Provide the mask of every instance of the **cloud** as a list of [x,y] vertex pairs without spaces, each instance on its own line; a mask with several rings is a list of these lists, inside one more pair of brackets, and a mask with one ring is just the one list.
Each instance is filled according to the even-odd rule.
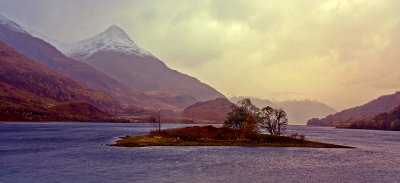
[[398,81],[400,77],[397,70],[400,65],[399,59],[400,39],[400,1],[362,0],[328,0],[324,1],[314,0],[299,1],[291,0],[270,1],[258,0],[204,0],[200,1],[194,0],[122,0],[118,1],[96,0],[32,0],[28,1],[0,0],[0,13],[61,41],[73,42],[89,37],[113,24],[122,26],[134,40],[144,48],[152,52],[173,68],[197,77],[225,93],[265,97],[274,93],[295,92],[307,94],[330,104],[339,109],[360,104],[376,97],[399,89]]

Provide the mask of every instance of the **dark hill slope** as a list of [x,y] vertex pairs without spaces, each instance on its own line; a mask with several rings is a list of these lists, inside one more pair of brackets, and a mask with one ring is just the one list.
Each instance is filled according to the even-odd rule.
[[227,114],[232,111],[232,107],[233,103],[230,102],[226,99],[222,98],[218,98],[213,100],[203,102],[199,102],[188,107],[183,111],[183,117],[190,119],[197,120],[205,120],[213,122],[223,122],[226,118]]
[[34,114],[40,115],[45,113],[50,114],[47,110],[61,104],[74,102],[85,103],[94,107],[107,111],[120,110],[121,108],[118,101],[102,92],[89,88],[79,83],[53,71],[33,61],[21,54],[17,52],[2,42],[0,42],[0,110],[4,119],[7,113],[10,116],[17,116],[15,112],[22,114],[19,116],[26,116]]
[[356,107],[344,110],[340,112],[333,114],[321,119],[312,119],[308,121],[307,125],[331,126],[334,126],[349,120],[353,120],[366,119],[371,118],[379,114],[391,111],[396,107],[400,105],[400,91],[390,95],[386,95],[382,96],[363,105]]

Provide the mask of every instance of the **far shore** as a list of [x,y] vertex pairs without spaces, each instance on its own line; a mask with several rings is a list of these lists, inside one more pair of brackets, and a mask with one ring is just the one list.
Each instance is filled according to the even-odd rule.
[[[0,121],[0,125],[2,123],[116,123],[133,124],[148,124],[151,122],[139,122],[121,121]],[[199,125],[206,124],[219,125],[223,123],[210,123],[192,122],[163,122],[163,124],[188,124]]]

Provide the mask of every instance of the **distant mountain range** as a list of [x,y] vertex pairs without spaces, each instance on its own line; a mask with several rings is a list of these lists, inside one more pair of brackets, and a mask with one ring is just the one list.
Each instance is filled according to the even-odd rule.
[[[54,41],[39,33],[31,31],[0,15],[1,67],[0,79],[2,101],[0,113],[14,111],[18,114],[22,113],[30,118],[36,114],[41,114],[59,119],[63,116],[74,116],[74,119],[83,119],[86,113],[88,117],[98,116],[102,119],[111,118],[118,116],[145,116],[151,114],[151,110],[161,109],[170,117],[221,122],[230,110],[231,105],[244,97],[235,97],[229,102],[224,95],[208,85],[195,78],[179,72],[170,68],[150,52],[141,48],[119,26],[112,26],[103,32],[93,37],[74,44],[67,44]],[[288,100],[279,102],[255,98],[250,98],[259,107],[269,106],[282,108],[286,110],[291,124],[302,124],[310,118],[320,118],[337,111],[327,105],[313,100]],[[340,121],[365,117],[371,117],[391,110],[398,105],[400,100],[397,93],[392,96],[383,97],[366,105],[343,111],[325,118],[309,120],[308,124],[331,126]],[[71,115],[75,110],[77,115]]]
[[340,125],[347,122],[351,120],[359,120],[372,118],[382,113],[390,112],[392,110],[396,107],[400,105],[400,92],[395,92],[397,93],[382,96],[363,105],[348,109],[342,111],[334,114],[329,115],[321,119],[315,118],[308,121],[306,125],[332,126]]
[[250,98],[251,100],[257,107],[262,108],[268,106],[276,108],[281,108],[285,110],[288,114],[289,124],[305,124],[308,119],[315,117],[322,117],[332,113],[337,112],[333,108],[323,103],[319,102],[315,100],[307,100],[309,99],[301,100],[274,101],[274,102],[267,99],[261,99],[253,97],[246,97],[240,96],[242,97],[231,97],[231,101],[234,103],[244,98]]
[[188,107],[182,112],[181,117],[189,120],[198,121],[220,122],[221,123],[226,119],[227,113],[231,112],[233,104],[244,98],[250,98],[251,100],[257,107],[262,108],[268,106],[276,108],[282,108],[288,113],[289,123],[292,124],[305,124],[307,120],[313,117],[318,116],[322,117],[334,112],[336,111],[327,105],[317,101],[307,100],[290,100],[286,101],[274,102],[266,99],[262,99],[251,97],[233,97],[229,100],[222,98],[220,98],[204,102],[199,102]]
[[122,109],[118,112],[130,111],[132,109],[142,110],[139,108],[154,109],[152,108],[170,109],[177,111],[181,111],[186,107],[199,101],[203,101],[224,96],[216,90],[192,77],[180,73],[169,68],[161,61],[156,58],[150,53],[138,47],[127,35],[123,30],[115,26],[112,26],[104,32],[93,38],[71,45],[63,44],[50,41],[65,53],[63,53],[53,46],[41,38],[46,37],[29,31],[16,23],[0,15],[0,40],[27,57],[33,61],[46,67],[77,82],[81,83],[82,85],[116,99],[120,106],[115,108]]

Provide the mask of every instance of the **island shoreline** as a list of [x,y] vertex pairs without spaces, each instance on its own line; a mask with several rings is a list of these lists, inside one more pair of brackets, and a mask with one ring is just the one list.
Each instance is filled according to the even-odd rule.
[[157,131],[151,131],[148,135],[129,136],[121,137],[114,143],[109,146],[126,147],[140,147],[163,146],[208,146],[212,147],[223,146],[257,147],[290,147],[313,148],[355,148],[355,147],[312,141],[307,139],[288,136],[282,136],[262,134],[255,134],[252,136],[245,137],[240,135],[240,130],[237,130],[225,128],[218,128],[211,126],[191,126],[193,127],[174,128]]

